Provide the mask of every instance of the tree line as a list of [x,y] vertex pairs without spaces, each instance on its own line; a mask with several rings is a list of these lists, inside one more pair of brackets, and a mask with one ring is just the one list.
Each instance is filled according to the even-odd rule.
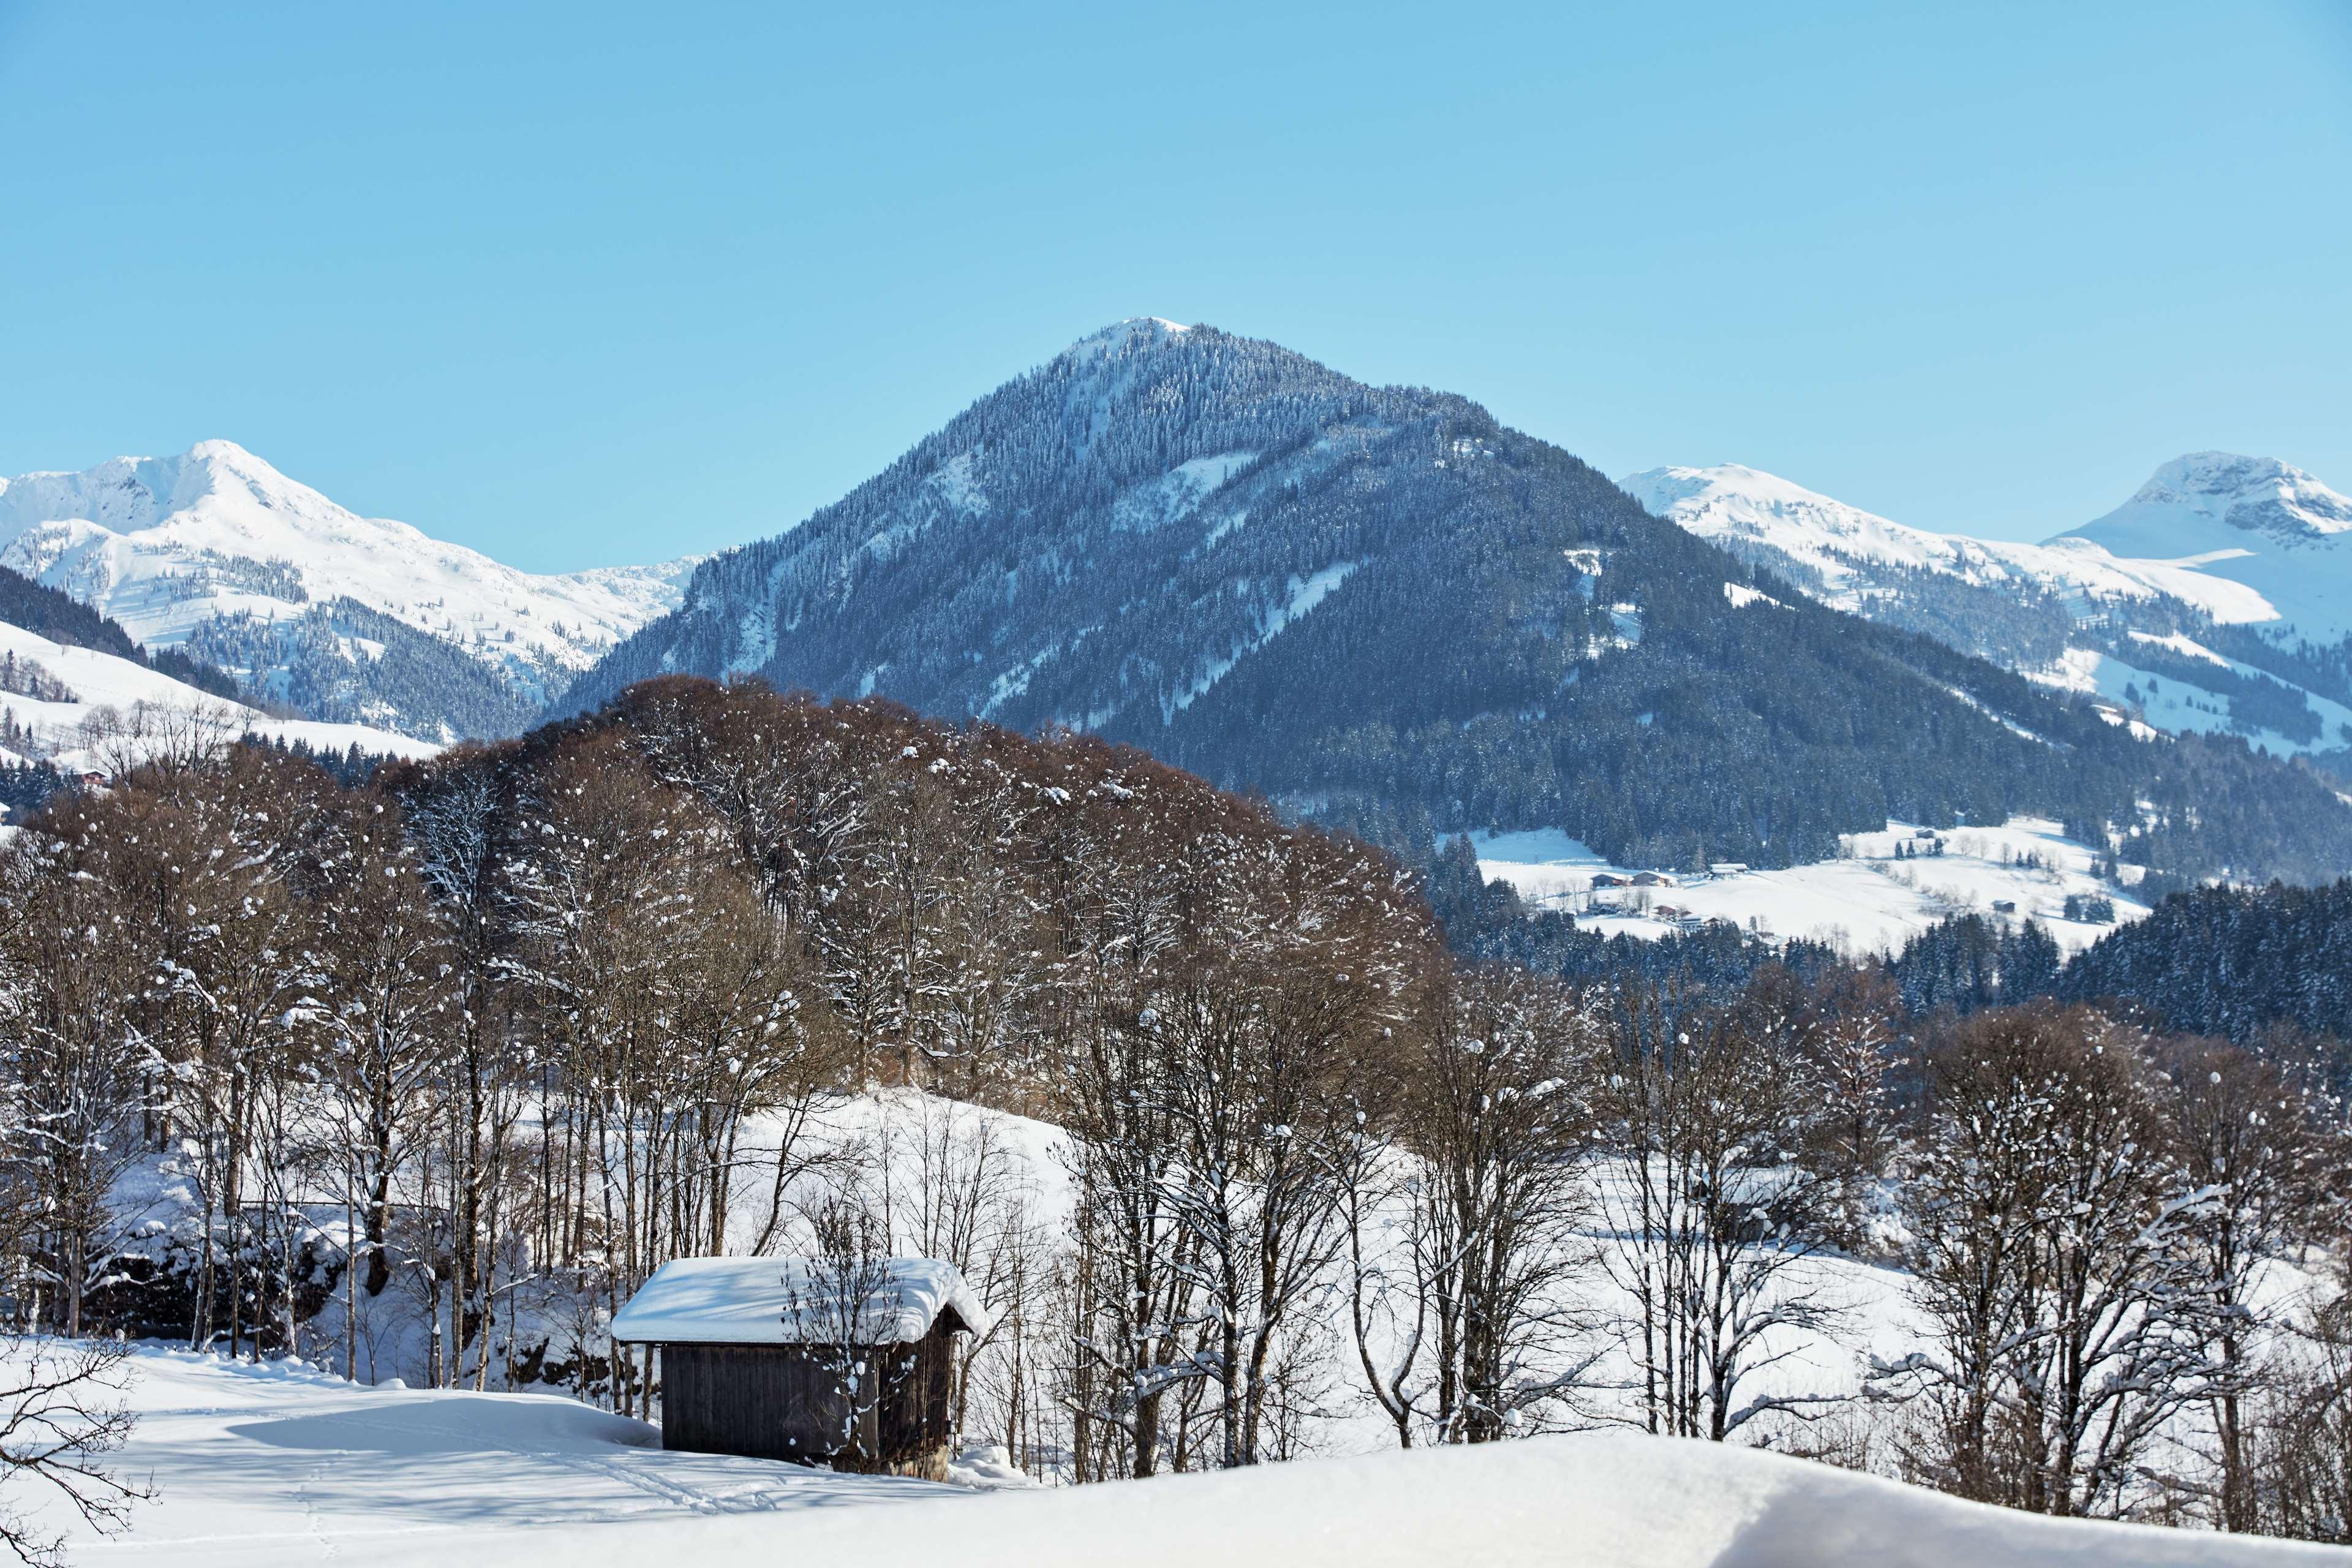
[[113,620],[60,590],[49,587],[11,568],[0,567],[0,623],[22,628],[61,645],[87,647],[131,660],[218,698],[234,700],[239,698],[238,684],[219,668],[180,649],[146,649]]
[[[100,789],[57,795],[0,854],[0,1270],[16,1326],[81,1344],[118,1330],[253,1357],[298,1350],[354,1374],[478,1388],[552,1385],[636,1415],[658,1411],[657,1369],[604,1331],[615,1308],[666,1259],[730,1250],[810,1256],[884,1248],[956,1263],[999,1315],[958,1357],[958,1426],[1038,1473],[1077,1482],[1291,1458],[1360,1407],[1404,1445],[1482,1442],[1601,1421],[1810,1453],[2020,1507],[2323,1535],[2352,1512],[2352,1364],[2332,1286],[2347,1189],[2342,1118],[2326,1071],[2049,1003],[1916,1017],[1885,976],[1826,961],[1759,964],[1730,986],[1668,972],[1572,977],[1453,956],[1416,879],[1393,860],[1097,738],[938,724],[881,701],[834,703],[677,678],[635,686],[595,715],[344,782],[293,754],[186,734]],[[1805,1347],[1862,1353],[1852,1259],[1899,1263],[1929,1332],[1916,1355],[1840,1383]]]

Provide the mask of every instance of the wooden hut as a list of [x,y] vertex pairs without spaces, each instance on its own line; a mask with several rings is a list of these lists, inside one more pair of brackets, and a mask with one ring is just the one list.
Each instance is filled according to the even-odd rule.
[[661,1267],[613,1321],[614,1341],[656,1347],[664,1448],[830,1464],[837,1469],[945,1478],[952,1437],[950,1409],[953,1335],[985,1331],[990,1317],[953,1266],[932,1259],[881,1258],[840,1261],[766,1258],[703,1258],[675,1260]]

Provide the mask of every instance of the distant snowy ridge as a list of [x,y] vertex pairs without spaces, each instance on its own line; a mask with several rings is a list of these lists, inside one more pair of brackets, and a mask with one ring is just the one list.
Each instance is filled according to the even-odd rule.
[[[264,650],[262,665],[235,670],[260,688],[289,687],[298,694],[333,679],[300,664],[287,640],[257,637],[251,628],[324,618],[343,600],[403,625],[493,673],[534,708],[631,631],[676,606],[697,559],[553,575],[530,574],[398,521],[360,517],[230,441],[211,440],[174,458],[119,458],[82,471],[33,473],[0,481],[0,562],[101,610],[150,647],[221,642]],[[382,720],[425,734],[450,729],[446,713],[383,711]],[[347,666],[383,658],[383,648],[354,645],[347,630],[338,649]],[[412,679],[405,689],[431,689],[430,679]],[[431,708],[430,700],[409,697],[409,708]]]
[[2060,541],[2036,545],[1946,534],[1897,523],[1760,470],[1728,463],[1704,468],[1669,467],[1631,474],[1618,482],[1649,510],[1726,547],[1764,546],[1820,575],[1823,600],[1840,608],[1866,612],[1876,568],[1939,573],[1975,584],[2030,584],[2080,599],[2170,596],[2196,605],[2221,623],[2271,620],[2276,613],[2261,596],[2235,582],[2213,581],[2180,563],[2122,560],[2087,541]]
[[[2352,502],[2306,473],[2277,460],[2205,452],[2168,462],[2121,509],[2041,544],[1986,540],[1906,526],[1741,464],[1652,468],[1619,481],[1646,510],[1785,576],[1824,604],[1924,632],[2061,688],[2096,695],[2160,731],[2231,731],[2276,753],[2337,752],[2352,746]],[[2221,652],[2196,639],[2241,631],[2252,637]]]

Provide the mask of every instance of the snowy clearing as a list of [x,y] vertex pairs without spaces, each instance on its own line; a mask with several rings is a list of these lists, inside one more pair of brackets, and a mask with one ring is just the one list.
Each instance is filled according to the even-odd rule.
[[2336,1552],[2189,1531],[2035,1519],[1759,1451],[1618,1432],[1293,1464],[1087,1488],[988,1494],[915,1480],[841,1475],[779,1463],[659,1451],[653,1428],[553,1396],[363,1389],[295,1365],[233,1365],[187,1352],[142,1347],[131,1359],[141,1423],[120,1468],[152,1478],[161,1496],[140,1509],[131,1535],[103,1543],[77,1536],[76,1561],[194,1564],[393,1564],[457,1561],[589,1568],[608,1564],[940,1561],[969,1565],[1231,1563],[1301,1568],[1466,1563],[1609,1568],[1750,1568],[2053,1563],[2089,1568],[2204,1568],[2340,1561]]
[[[2072,648],[2051,666],[2022,671],[2029,679],[2062,689],[2093,695],[2142,713],[2147,723],[2168,732],[2242,735],[2249,744],[2284,757],[2341,749],[2346,735],[2352,732],[2352,709],[2301,687],[2291,688],[2319,721],[2319,735],[2308,741],[2298,741],[2274,730],[2243,725],[2234,714],[2229,698],[2171,678],[2165,678],[2095,649]],[[2136,641],[2153,643],[2247,679],[2270,679],[2252,666],[2225,658],[2182,636],[2161,639],[2135,633]]]
[[[1897,951],[1910,937],[1952,914],[1974,912],[2014,921],[2035,920],[2068,953],[2088,946],[2114,926],[2063,918],[2068,895],[2109,898],[2118,923],[2141,918],[2148,910],[2093,875],[2094,852],[2044,819],[2020,816],[2000,826],[1958,827],[1934,833],[1892,821],[1883,832],[1846,836],[1847,858],[1784,868],[1692,876],[1672,872],[1673,881],[1648,887],[1595,888],[1595,877],[1634,878],[1640,869],[1613,866],[1590,847],[1555,830],[1472,833],[1483,878],[1507,881],[1530,905],[1571,911],[1587,929],[1653,939],[1718,919],[1780,939],[1801,937],[1827,942],[1856,953]],[[1908,855],[1912,847],[1940,844],[1941,854]]]

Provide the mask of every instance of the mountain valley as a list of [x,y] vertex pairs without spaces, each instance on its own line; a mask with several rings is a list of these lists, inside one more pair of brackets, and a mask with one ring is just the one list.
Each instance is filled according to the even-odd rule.
[[2199,879],[2320,879],[2352,868],[2352,811],[2323,773],[2352,760],[2352,502],[2283,463],[2203,453],[2166,465],[2124,508],[2038,546],[1944,535],[1892,522],[1750,468],[1655,468],[1617,483],[1449,393],[1366,385],[1274,344],[1145,317],[1107,328],[988,395],[841,501],[782,533],[705,558],[540,577],[341,507],[231,443],[0,482],[0,563],[113,617],[131,638],[272,715],[439,744],[519,733],[542,717],[591,710],[650,675],[751,676],[828,697],[884,696],[929,714],[1097,732],[1429,864],[1450,834],[1560,833],[1625,866],[1820,865],[1858,834],[2044,819],[2157,891]]

